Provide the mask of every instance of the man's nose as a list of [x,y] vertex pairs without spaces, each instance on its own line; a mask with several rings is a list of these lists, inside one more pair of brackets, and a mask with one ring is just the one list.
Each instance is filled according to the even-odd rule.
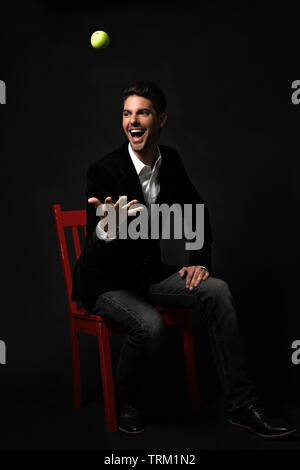
[[138,126],[139,124],[139,120],[137,115],[132,115],[131,120],[131,125],[134,126]]

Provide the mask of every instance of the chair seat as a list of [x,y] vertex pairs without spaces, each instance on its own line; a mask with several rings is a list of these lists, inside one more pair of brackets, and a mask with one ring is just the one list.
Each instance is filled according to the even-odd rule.
[[93,321],[102,322],[105,320],[99,315],[95,315],[89,314],[87,310],[83,309],[75,311],[72,312],[72,317],[82,319],[88,321]]

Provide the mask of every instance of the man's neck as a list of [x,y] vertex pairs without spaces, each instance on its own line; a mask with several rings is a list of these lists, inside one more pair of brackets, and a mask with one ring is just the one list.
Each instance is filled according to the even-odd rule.
[[159,153],[157,144],[156,147],[152,147],[148,149],[144,149],[143,151],[139,152],[136,151],[132,149],[135,155],[146,165],[151,166],[152,169],[154,165],[156,160]]

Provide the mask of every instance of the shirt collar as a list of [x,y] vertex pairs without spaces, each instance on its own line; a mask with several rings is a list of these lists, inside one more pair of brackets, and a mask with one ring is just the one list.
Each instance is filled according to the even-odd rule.
[[[131,158],[136,170],[136,171],[139,176],[144,167],[148,167],[151,168],[149,166],[144,164],[135,154],[129,142],[128,146],[128,150]],[[161,155],[159,147],[157,147],[158,151],[158,155],[156,161],[152,170],[150,170],[154,172],[156,169],[158,170],[161,164]]]

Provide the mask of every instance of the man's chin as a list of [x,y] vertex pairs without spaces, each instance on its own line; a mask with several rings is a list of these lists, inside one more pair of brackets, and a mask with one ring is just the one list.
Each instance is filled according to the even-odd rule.
[[134,151],[139,152],[143,151],[144,147],[145,149],[145,144],[144,142],[138,143],[134,143],[130,141],[131,146]]

